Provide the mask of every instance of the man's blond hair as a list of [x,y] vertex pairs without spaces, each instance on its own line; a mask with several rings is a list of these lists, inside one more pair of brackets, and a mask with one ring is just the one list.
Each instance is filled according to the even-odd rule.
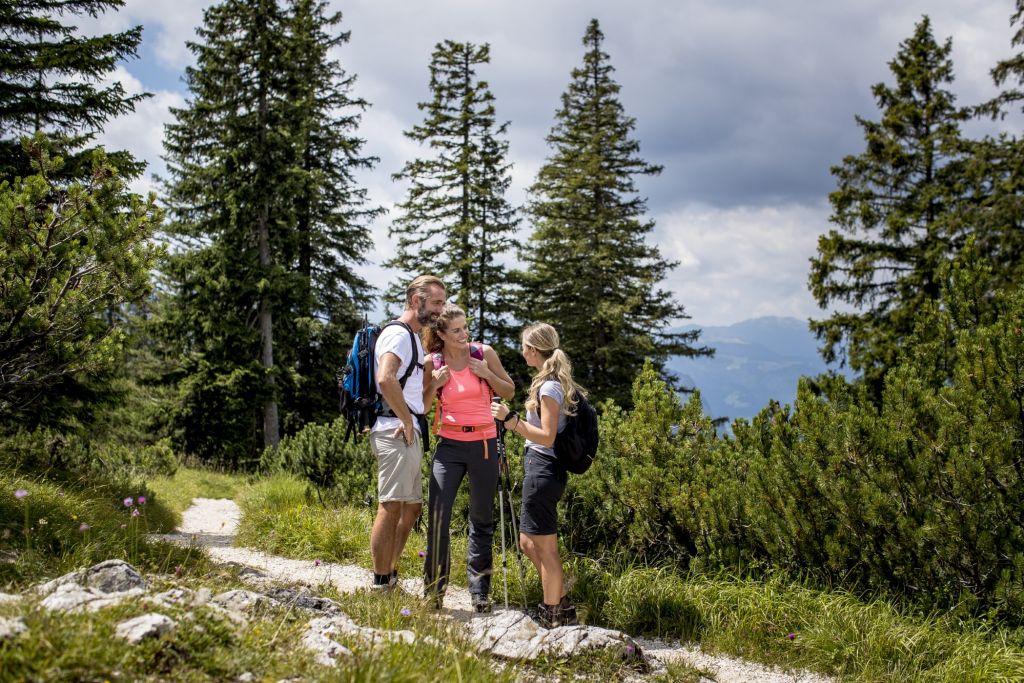
[[415,278],[408,286],[406,292],[406,308],[412,308],[412,300],[414,296],[419,295],[422,299],[429,297],[429,291],[431,286],[438,286],[442,291],[446,290],[444,283],[438,277],[431,275],[422,275]]

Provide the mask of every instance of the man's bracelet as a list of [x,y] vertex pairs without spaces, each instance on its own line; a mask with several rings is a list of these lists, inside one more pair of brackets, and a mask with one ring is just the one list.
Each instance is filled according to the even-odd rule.
[[518,419],[520,417],[516,411],[510,411],[502,421],[502,425],[507,425],[510,419],[514,417]]

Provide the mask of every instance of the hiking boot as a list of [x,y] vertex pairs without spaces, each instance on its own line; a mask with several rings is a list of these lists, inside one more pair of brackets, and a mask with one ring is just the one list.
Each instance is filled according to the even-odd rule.
[[557,619],[556,613],[559,607],[558,605],[548,605],[542,602],[538,604],[537,609],[533,617],[541,627],[547,629],[552,629],[559,625],[556,623]]
[[578,620],[575,606],[570,604],[567,596],[563,596],[557,607],[558,608],[560,625],[565,625],[569,626],[578,625]]
[[476,613],[491,613],[494,605],[487,594],[473,593],[471,596],[471,601],[473,608]]
[[389,588],[395,588],[399,587],[398,571],[396,567],[389,576],[388,583]]
[[558,604],[550,605],[543,603],[539,604],[534,618],[540,626],[547,629],[551,629],[563,626],[571,626],[579,624],[575,607],[568,603],[568,599],[563,597],[562,601]]
[[370,587],[371,592],[376,592],[380,593],[387,592],[393,587],[390,574],[379,574],[373,573],[373,581]]

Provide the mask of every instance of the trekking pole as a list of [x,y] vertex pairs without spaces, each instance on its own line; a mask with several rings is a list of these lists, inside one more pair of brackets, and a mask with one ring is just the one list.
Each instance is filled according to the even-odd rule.
[[[502,531],[502,548],[505,590],[505,606],[508,607],[507,589],[508,575],[504,536],[506,529],[504,522],[505,500],[504,492],[508,494],[507,502],[511,526],[510,541],[515,553],[518,566],[524,612],[527,608],[525,585],[525,575],[521,551],[518,542],[518,529],[514,503],[511,486],[511,480],[504,439],[507,430],[501,421],[496,420],[497,428],[497,443],[499,474],[499,500]],[[494,397],[491,401],[500,402],[500,397]]]
[[[496,419],[495,421],[497,429],[497,442],[499,474],[498,480],[499,498],[499,519],[501,538],[501,547],[504,587],[504,606],[507,611],[509,605],[508,600],[508,582],[507,559],[505,538],[506,530],[504,518],[504,488],[501,483],[501,463],[505,453],[504,443],[505,429],[504,425],[501,421]],[[491,402],[500,403],[500,397],[494,396]]]

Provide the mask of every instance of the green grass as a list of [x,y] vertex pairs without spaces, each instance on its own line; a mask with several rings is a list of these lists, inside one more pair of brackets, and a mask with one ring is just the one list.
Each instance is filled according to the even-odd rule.
[[[206,607],[161,607],[156,610],[177,622],[174,632],[132,647],[115,638],[116,624],[154,610],[140,601],[130,602],[89,614],[56,615],[37,608],[38,597],[16,605],[0,604],[0,617],[22,616],[31,632],[12,641],[0,642],[0,680],[94,681],[212,681],[233,680],[246,671],[263,681],[299,677],[304,681],[370,681],[501,683],[528,680],[584,680],[621,681],[638,672],[636,666],[600,652],[568,662],[553,659],[527,664],[502,661],[474,652],[460,625],[438,617],[421,598],[400,592],[382,595],[362,591],[344,595],[325,585],[317,593],[335,600],[344,613],[360,625],[389,630],[412,630],[417,642],[374,647],[351,637],[339,636],[334,639],[352,650],[352,658],[339,658],[337,669],[322,667],[300,644],[309,620],[318,615],[280,605],[260,607],[250,613],[248,623],[239,627]],[[150,577],[152,593],[177,585],[193,588],[213,587],[216,592],[244,586],[233,569],[213,567],[202,575],[193,574],[176,581]],[[697,680],[694,676],[667,680]]]
[[[963,622],[941,615],[922,617],[901,610],[884,600],[866,601],[843,591],[817,591],[780,576],[766,580],[743,580],[725,576],[683,576],[668,569],[605,565],[587,558],[570,558],[565,565],[573,596],[584,622],[615,628],[636,635],[698,642],[707,649],[787,668],[804,668],[857,681],[1024,681],[1024,632],[999,630],[980,622]],[[300,559],[321,559],[370,566],[368,542],[373,510],[366,508],[324,508],[301,480],[277,476],[259,482],[240,497],[243,514],[238,544]],[[422,575],[418,552],[426,546],[422,533],[412,533],[401,570],[404,576]],[[465,585],[466,537],[453,534],[452,584]],[[539,581],[527,560],[525,578],[529,605],[539,601]],[[509,553],[510,601],[520,602],[519,574]],[[569,670],[586,671],[577,661],[569,665],[548,662],[548,672],[559,676]],[[496,566],[492,595],[502,598],[501,571]],[[679,676],[695,677],[697,672],[681,666]]]
[[[146,542],[145,533],[170,532],[176,524],[176,514],[163,503],[161,496],[143,483],[126,478],[107,477],[100,481],[52,472],[46,477],[0,471],[0,590],[14,592],[38,581],[43,577],[51,577],[108,559],[123,559],[147,571],[171,571],[180,566],[187,569],[205,562],[199,553],[164,543]],[[137,501],[140,494],[146,498],[145,504],[139,505]],[[132,498],[132,506],[124,506],[125,498]],[[20,490],[28,493],[19,499],[15,493]],[[139,516],[131,516],[134,509]]]
[[[238,498],[242,514],[235,544],[295,559],[320,560],[360,565],[368,568],[372,566],[369,544],[370,532],[376,509],[367,507],[323,506],[302,480],[290,475],[278,474],[256,482]],[[402,577],[423,577],[423,559],[420,555],[426,548],[426,521],[424,517],[421,530],[414,529],[406,546],[400,566]],[[467,583],[466,562],[468,543],[467,537],[452,530],[450,584],[465,587]],[[523,590],[514,553],[510,545],[506,552],[510,603],[522,603]],[[533,605],[540,601],[539,581],[531,563],[523,557],[527,604]],[[492,596],[496,601],[503,599],[503,576],[501,568],[500,538],[496,529],[494,557],[496,571],[492,584]]]
[[[458,632],[434,617],[417,599],[402,600],[361,593],[334,596],[344,612],[361,625],[387,629],[412,629],[419,635],[416,643],[375,648],[361,641],[339,636],[337,641],[353,650],[353,657],[340,659],[336,670],[316,664],[312,654],[299,645],[312,613],[283,606],[258,607],[243,626],[235,625],[207,607],[161,607],[157,609],[178,624],[172,633],[131,647],[114,636],[117,623],[154,610],[137,600],[89,614],[63,615],[35,609],[35,600],[21,605],[0,605],[0,616],[22,615],[31,632],[14,641],[0,642],[0,680],[94,681],[111,680],[231,681],[248,671],[261,681],[298,677],[305,681],[468,681],[507,683],[522,679],[522,670],[511,665],[500,669],[492,659],[476,655]],[[194,576],[180,583],[195,589],[205,585],[219,591],[240,586],[229,570],[217,569],[202,576]],[[157,581],[151,588],[155,592],[170,587],[170,583]],[[402,615],[403,607],[411,607],[409,616]]]
[[1024,681],[1024,632],[995,629],[981,622],[964,622],[941,615],[922,617],[903,612],[885,600],[865,601],[846,592],[813,590],[779,576],[764,580],[743,580],[725,576],[681,576],[667,569],[627,568],[610,573],[591,560],[578,559],[568,563],[567,573],[577,581],[572,594],[587,611],[590,621],[639,635],[697,641],[703,648],[786,668],[804,668],[859,681]]

